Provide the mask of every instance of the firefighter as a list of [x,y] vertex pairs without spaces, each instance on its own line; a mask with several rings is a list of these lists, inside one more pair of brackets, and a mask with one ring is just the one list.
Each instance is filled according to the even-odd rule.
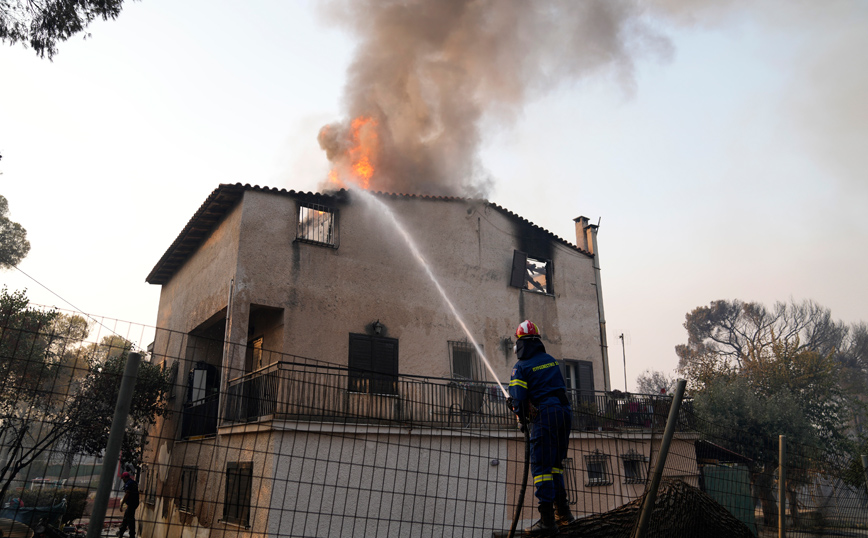
[[528,319],[518,326],[515,335],[517,340],[514,348],[518,361],[513,369],[509,386],[510,404],[518,416],[523,428],[530,424],[531,467],[540,518],[532,527],[525,529],[525,536],[543,537],[558,535],[558,527],[571,523],[574,519],[569,508],[564,482],[562,462],[566,458],[571,424],[571,408],[567,397],[564,379],[556,359],[547,353],[541,339],[539,328]]

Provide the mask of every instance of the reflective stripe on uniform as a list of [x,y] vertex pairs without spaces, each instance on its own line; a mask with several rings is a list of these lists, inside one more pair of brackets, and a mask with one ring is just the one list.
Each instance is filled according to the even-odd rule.
[[534,484],[536,484],[545,481],[552,481],[554,477],[550,474],[542,474],[544,475],[535,476],[534,479]]
[[552,473],[555,474],[563,474],[563,470],[559,468],[554,468],[553,466],[552,471]]
[[528,386],[526,382],[519,379],[515,379],[511,381],[509,385],[510,387],[514,386],[518,386],[523,388],[527,390]]

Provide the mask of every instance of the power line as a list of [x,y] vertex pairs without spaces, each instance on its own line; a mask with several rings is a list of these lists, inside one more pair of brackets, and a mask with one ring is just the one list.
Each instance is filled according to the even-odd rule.
[[15,265],[14,268],[33,281],[58,298],[62,301],[70,306],[75,310],[102,327],[116,336],[123,338],[122,336],[95,318],[85,312],[37,280],[33,277],[22,270]]

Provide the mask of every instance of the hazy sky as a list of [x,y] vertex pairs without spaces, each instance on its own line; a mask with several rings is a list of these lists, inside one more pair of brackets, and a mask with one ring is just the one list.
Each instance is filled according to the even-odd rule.
[[[686,312],[717,299],[776,301],[814,299],[846,323],[867,320],[868,290],[868,78],[868,3],[861,1],[655,2],[616,2],[631,9],[631,27],[640,26],[642,39],[614,66],[601,65],[577,75],[526,80],[528,91],[507,109],[489,109],[479,117],[478,162],[493,181],[487,198],[574,243],[574,217],[583,215],[600,224],[599,243],[613,388],[624,387],[620,333],[625,333],[628,387],[644,368],[672,372],[677,362],[673,347],[687,339],[682,325]],[[9,200],[10,217],[27,228],[32,251],[19,268],[84,312],[147,324],[155,323],[159,289],[143,280],[209,193],[220,183],[246,183],[297,190],[316,190],[330,168],[316,137],[323,124],[346,120],[351,103],[347,72],[364,37],[356,12],[351,26],[340,12],[356,2],[307,3],[143,0],[127,3],[118,21],[93,23],[87,41],[75,36],[50,63],[21,47],[0,46],[0,193]],[[8,288],[26,288],[34,303],[70,307],[16,269],[0,273]],[[574,49],[564,48],[542,58],[569,58]],[[582,44],[598,38],[575,31],[571,38]]]

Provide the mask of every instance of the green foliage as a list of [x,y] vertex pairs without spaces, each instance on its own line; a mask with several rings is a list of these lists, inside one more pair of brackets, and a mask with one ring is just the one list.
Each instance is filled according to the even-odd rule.
[[[24,292],[9,293],[5,288],[0,293],[0,377],[4,382],[0,387],[0,443],[11,456],[0,463],[0,498],[4,498],[13,480],[28,466],[46,463],[44,455],[51,453],[100,455],[106,446],[122,373],[132,344],[119,336],[104,337],[99,343],[83,345],[88,333],[87,321],[79,316],[69,316],[30,308]],[[169,373],[147,362],[142,362],[135,386],[130,417],[123,443],[122,461],[136,466],[140,462],[144,439],[143,434],[165,410],[166,396],[170,388]]]
[[[16,266],[28,255],[30,248],[30,244],[26,237],[27,232],[19,223],[11,221],[8,217],[8,202],[4,196],[0,195],[0,268],[8,269]],[[0,0],[0,10],[2,10],[2,0]],[[2,28],[2,23],[0,23],[0,28]]]
[[98,18],[105,20],[116,19],[121,12],[123,0],[0,0],[0,40],[12,44],[20,42],[33,48],[39,57],[43,58],[47,55],[50,60],[57,52],[57,44],[81,32],[94,20]]
[[[758,303],[745,303],[737,301],[715,301],[706,307],[698,307],[687,315],[684,325],[688,333],[688,342],[675,348],[679,358],[679,372],[687,378],[690,391],[698,397],[706,392],[706,404],[700,407],[707,416],[716,416],[712,405],[722,405],[720,412],[736,414],[740,422],[732,427],[767,428],[766,435],[798,433],[805,443],[821,442],[832,452],[846,452],[850,443],[846,434],[851,418],[862,408],[859,399],[867,376],[868,331],[834,321],[829,310],[808,301],[801,303],[777,303],[770,309]],[[788,427],[786,421],[773,420],[772,409],[766,409],[771,401],[798,410],[800,419]],[[727,402],[723,396],[724,390],[744,392],[742,400]],[[749,404],[757,408],[750,412],[742,407]]]
[[[108,351],[97,364],[98,368],[89,378],[77,398],[75,408],[79,419],[77,426],[67,437],[68,449],[74,452],[95,455],[100,453],[106,445],[111,426],[111,421],[130,347],[126,340],[120,347],[116,337],[106,337],[100,345],[95,348],[97,353]],[[149,362],[142,362],[138,372],[126,433],[123,440],[121,457],[122,463],[139,467],[143,449],[142,434],[166,412],[166,398],[171,387],[169,372]],[[119,349],[120,353],[114,354],[113,350]]]
[[730,449],[753,460],[756,466],[777,465],[778,447],[778,435],[786,435],[788,439],[797,439],[802,446],[818,445],[819,439],[807,416],[803,413],[795,397],[785,389],[768,396],[757,393],[748,379],[738,377],[733,379],[722,378],[712,382],[694,398],[696,413],[719,428],[717,439]]

